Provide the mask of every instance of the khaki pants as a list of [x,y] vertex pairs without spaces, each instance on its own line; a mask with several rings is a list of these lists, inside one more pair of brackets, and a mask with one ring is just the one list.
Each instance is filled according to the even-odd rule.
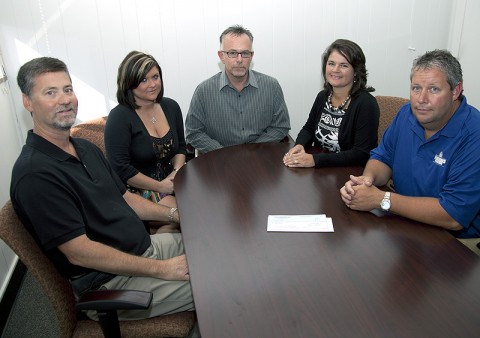
[[477,245],[480,241],[480,238],[469,238],[467,239],[458,239],[460,242],[466,246],[475,253],[480,256],[480,247],[479,249]]
[[[117,276],[101,286],[100,289],[109,289],[140,290],[154,293],[150,308],[145,310],[119,310],[118,313],[119,320],[129,320],[149,318],[178,312],[194,310],[192,291],[189,281],[168,281],[151,277],[121,276]],[[165,259],[178,256],[184,253],[183,241],[180,233],[166,233],[151,235],[152,243],[151,245],[142,256],[149,258],[160,259]],[[91,319],[98,320],[95,311],[88,311],[87,314]]]

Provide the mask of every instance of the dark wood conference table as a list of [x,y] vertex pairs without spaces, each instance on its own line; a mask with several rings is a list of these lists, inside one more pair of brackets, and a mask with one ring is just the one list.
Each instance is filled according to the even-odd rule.
[[[361,167],[292,169],[283,166],[282,157],[289,147],[287,143],[264,143],[229,147],[202,155],[188,162],[176,175],[175,187],[199,326],[203,338],[222,337],[480,337],[480,259],[444,230],[391,215],[380,217],[368,212],[352,211],[345,207],[339,196],[339,188],[346,182],[349,174],[361,174]],[[325,214],[333,219],[334,233],[267,233],[267,216],[271,214]]]

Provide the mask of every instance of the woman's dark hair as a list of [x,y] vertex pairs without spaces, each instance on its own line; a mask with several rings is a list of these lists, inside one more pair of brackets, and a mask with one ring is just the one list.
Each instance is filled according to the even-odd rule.
[[133,92],[145,78],[147,74],[152,68],[157,67],[158,69],[161,82],[161,90],[155,101],[159,103],[163,97],[164,91],[164,85],[161,68],[157,61],[150,55],[136,51],[131,51],[124,59],[121,63],[118,69],[117,82],[117,100],[119,104],[127,106],[133,109],[136,109],[140,107],[135,103],[135,98]]
[[326,79],[326,65],[331,52],[336,51],[346,58],[353,68],[354,74],[354,82],[350,92],[350,96],[354,97],[362,91],[372,92],[376,89],[367,85],[367,80],[366,59],[362,50],[355,42],[344,39],[337,39],[324,51],[322,62],[322,74],[324,81],[324,88],[329,96],[333,89]]

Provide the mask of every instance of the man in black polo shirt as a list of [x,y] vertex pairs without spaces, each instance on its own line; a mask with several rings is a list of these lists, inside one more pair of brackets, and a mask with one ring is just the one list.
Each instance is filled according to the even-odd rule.
[[77,295],[87,290],[100,288],[115,289],[132,289],[150,291],[155,295],[149,310],[119,311],[119,318],[123,320],[145,318],[194,309],[186,259],[180,234],[158,234],[150,236],[141,219],[165,221],[176,215],[170,208],[149,201],[129,192],[111,168],[101,151],[93,144],[83,139],[70,137],[70,129],[76,118],[78,102],[72,87],[71,79],[66,65],[56,58],[41,57],[28,62],[20,68],[17,81],[23,94],[24,107],[32,114],[34,128],[28,132],[26,143],[13,168],[10,194],[13,205],[22,222],[62,274],[70,280]]

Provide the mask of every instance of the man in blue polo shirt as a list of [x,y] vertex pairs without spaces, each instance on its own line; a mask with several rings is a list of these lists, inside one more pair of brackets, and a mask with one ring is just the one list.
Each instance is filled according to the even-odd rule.
[[[475,108],[467,104],[467,100],[463,94],[462,71],[459,61],[446,50],[436,50],[424,54],[415,60],[411,72],[410,103],[403,106],[386,131],[378,147],[371,152],[371,156],[361,176],[350,176],[350,180],[340,190],[342,199],[348,207],[354,210],[368,211],[380,207],[384,210],[421,222],[441,227],[450,231],[458,238],[467,238],[480,237],[480,166],[478,162],[480,155],[480,112]],[[386,192],[376,188],[386,184],[391,177],[393,181],[396,192]]]

